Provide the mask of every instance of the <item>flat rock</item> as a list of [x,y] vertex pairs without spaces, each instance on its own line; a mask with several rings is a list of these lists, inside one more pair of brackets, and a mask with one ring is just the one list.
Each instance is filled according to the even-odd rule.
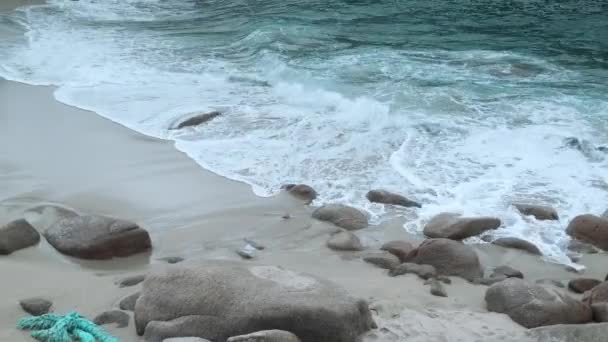
[[390,253],[386,252],[377,252],[375,253],[369,253],[361,258],[366,262],[381,268],[390,270],[400,265],[400,260],[394,255]]
[[421,279],[427,279],[432,278],[437,276],[437,272],[434,266],[430,265],[423,265],[411,263],[402,263],[392,269],[389,273],[390,276],[396,276],[406,274],[414,274],[418,275]]
[[342,251],[359,251],[365,249],[356,235],[350,232],[346,231],[341,231],[330,236],[328,239],[326,244],[330,249]]
[[492,278],[494,278],[503,275],[508,278],[513,277],[523,279],[524,277],[522,272],[513,268],[509,266],[504,265],[495,268],[490,276]]
[[371,202],[375,203],[388,204],[399,206],[408,207],[417,207],[421,209],[422,205],[401,195],[384,190],[371,190],[366,194],[366,198]]
[[306,202],[307,204],[312,203],[313,200],[317,198],[318,194],[311,186],[304,184],[288,184],[283,186],[283,189],[293,196],[301,200]]
[[122,288],[125,287],[129,287],[134,286],[144,281],[145,277],[145,274],[141,274],[139,275],[135,275],[127,277],[122,279],[117,282],[117,285]]
[[130,318],[129,314],[123,311],[117,310],[109,310],[111,311],[106,311],[96,316],[93,320],[94,323],[98,325],[112,324],[116,324],[117,328],[123,328],[128,326]]
[[410,262],[420,264],[434,265],[439,275],[458,276],[471,281],[481,277],[483,273],[481,267],[477,254],[471,247],[460,242],[449,239],[441,239],[428,239],[422,242],[420,246],[412,252]]
[[39,316],[45,314],[49,312],[53,304],[51,301],[41,297],[34,297],[25,299],[18,301],[22,309],[33,316]]
[[188,127],[197,126],[207,122],[221,115],[221,112],[215,111],[211,111],[213,112],[203,113],[199,114],[191,117],[179,123],[174,129],[181,129],[185,127]]
[[119,308],[122,310],[134,311],[136,302],[140,296],[142,292],[136,292],[132,294],[127,296],[120,300],[119,304]]
[[124,257],[147,251],[151,248],[151,241],[148,232],[132,222],[108,217],[92,215],[69,217],[60,220],[47,229],[44,235],[49,243],[61,253],[82,259],[109,259],[115,257]]
[[547,206],[530,204],[518,203],[514,203],[513,206],[522,214],[526,216],[532,216],[539,220],[559,220],[559,216],[554,208]]
[[0,226],[0,255],[8,255],[18,250],[38,244],[40,240],[40,234],[24,219],[18,219],[20,220],[13,221],[3,226]]
[[569,281],[568,286],[569,289],[576,293],[583,293],[590,290],[601,283],[603,282],[600,280],[588,278],[576,278],[578,279],[573,279]]
[[574,299],[556,289],[550,289],[537,285],[531,284],[519,278],[508,278],[489,287],[485,295],[485,299],[488,311],[507,314],[515,322],[527,328],[533,328],[541,326],[557,324],[574,324],[587,323],[592,320],[592,314],[590,306]]
[[537,342],[606,342],[606,333],[608,330],[608,323],[597,323],[595,324],[587,324],[581,325],[571,324],[567,325],[563,324],[541,327],[529,330],[527,334]]
[[249,263],[224,260],[206,260],[208,261],[187,262],[151,271],[144,282],[141,297],[136,301],[135,314],[136,331],[148,342],[159,342],[169,337],[196,336],[213,341],[225,341],[230,337],[270,329],[278,329],[292,332],[304,342],[353,342],[359,335],[375,326],[366,302],[352,297],[337,285],[311,275],[298,273],[273,266],[256,265]]
[[407,256],[414,250],[414,246],[410,242],[403,240],[394,240],[386,243],[382,245],[381,249],[390,253],[396,256],[402,262],[407,262]]
[[569,224],[566,230],[567,234],[581,241],[589,243],[605,251],[608,251],[608,218],[604,218],[597,216],[588,214],[586,215],[581,215],[574,218]]
[[173,264],[178,263],[184,261],[184,259],[183,257],[175,256],[172,256],[168,257],[164,257],[157,260],[168,262],[166,263],[170,264]]
[[525,240],[519,238],[513,237],[505,237],[499,238],[491,242],[491,243],[502,247],[522,250],[535,255],[543,255],[539,248],[535,245]]
[[456,240],[461,240],[469,237],[478,235],[488,230],[496,229],[501,225],[501,221],[497,218],[485,217],[462,217],[461,215],[452,213],[442,213],[432,218],[424,227],[424,234],[431,238],[446,238]]
[[260,331],[249,334],[232,337],[227,340],[227,342],[301,342],[297,336],[290,332],[281,330],[267,330],[263,331]]
[[357,230],[365,228],[368,226],[368,216],[364,213],[357,209],[349,206],[338,204],[328,204],[316,209],[312,214],[312,217],[318,220],[329,222],[339,227],[349,230]]

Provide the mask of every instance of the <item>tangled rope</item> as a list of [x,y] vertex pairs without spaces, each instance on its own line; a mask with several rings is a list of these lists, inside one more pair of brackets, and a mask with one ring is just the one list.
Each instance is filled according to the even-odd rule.
[[36,339],[43,342],[72,342],[76,341],[83,342],[120,342],[118,339],[110,335],[102,328],[75,312],[72,312],[64,316],[55,314],[46,314],[39,316],[22,318],[17,324],[17,328],[21,330],[32,330],[31,336]]

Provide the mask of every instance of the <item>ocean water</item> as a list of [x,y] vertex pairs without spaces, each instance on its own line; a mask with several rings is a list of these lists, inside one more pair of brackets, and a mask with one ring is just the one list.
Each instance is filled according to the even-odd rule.
[[[528,0],[497,1],[413,0],[280,0],[49,0],[47,5],[30,7],[0,16],[0,76],[21,82],[58,86],[55,95],[59,101],[90,110],[142,133],[175,141],[175,146],[202,166],[224,176],[250,184],[259,196],[273,195],[286,182],[302,182],[314,186],[321,195],[316,204],[341,201],[369,211],[375,223],[397,215],[408,218],[404,228],[416,233],[431,216],[443,211],[454,211],[469,215],[495,215],[504,221],[496,236],[519,236],[536,243],[551,260],[567,263],[565,227],[570,219],[579,213],[602,213],[608,206],[608,1],[550,1]],[[383,188],[404,194],[423,203],[423,209],[394,209],[368,203],[363,195],[371,188]],[[511,205],[514,200],[556,206],[562,219],[558,222],[539,222],[519,216]],[[200,127],[175,130],[170,128],[190,114],[218,110],[225,114]]]

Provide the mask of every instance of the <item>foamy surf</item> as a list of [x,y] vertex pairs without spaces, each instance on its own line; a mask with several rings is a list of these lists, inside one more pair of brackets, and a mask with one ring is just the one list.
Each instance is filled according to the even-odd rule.
[[[495,235],[521,237],[534,243],[552,260],[567,263],[565,224],[578,213],[602,213],[608,201],[608,154],[601,148],[608,146],[608,100],[598,57],[582,55],[583,63],[570,63],[570,59],[511,47],[509,38],[496,31],[471,42],[468,32],[460,32],[447,41],[439,33],[459,17],[426,26],[411,22],[407,11],[418,9],[418,17],[433,14],[420,2],[405,10],[386,3],[359,5],[336,1],[304,5],[293,2],[265,2],[243,5],[218,2],[132,0],[128,1],[52,0],[49,5],[24,8],[0,23],[9,33],[0,40],[0,76],[31,84],[57,85],[55,96],[59,101],[92,111],[144,134],[175,141],[175,146],[204,167],[223,176],[250,184],[257,195],[268,196],[278,191],[283,183],[302,182],[314,186],[321,195],[317,202],[344,202],[368,210],[376,223],[392,215],[406,216],[405,229],[418,233],[426,221],[441,211],[453,211],[469,215],[494,215],[504,222]],[[364,195],[371,188],[384,188],[403,193],[423,203],[422,210],[386,210],[383,206],[368,203]],[[541,222],[522,217],[511,205],[516,201],[546,203],[558,209],[561,221]],[[190,114],[215,110],[225,113],[203,126],[176,131],[169,128]],[[388,25],[374,18],[402,13],[399,24]],[[499,22],[484,25],[501,28]],[[549,34],[542,41],[554,39]]]

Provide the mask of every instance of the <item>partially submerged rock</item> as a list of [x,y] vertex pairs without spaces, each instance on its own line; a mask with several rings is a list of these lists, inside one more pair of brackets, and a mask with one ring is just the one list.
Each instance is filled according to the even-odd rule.
[[407,262],[407,257],[414,249],[413,245],[407,241],[403,240],[394,240],[386,243],[382,245],[381,249],[390,253],[396,256],[402,262]]
[[557,324],[577,324],[590,322],[592,318],[591,307],[553,289],[548,289],[538,285],[530,284],[518,278],[509,278],[487,288],[485,299],[489,311],[507,314],[515,322],[527,328],[533,328],[541,326]]
[[246,245],[239,249],[235,251],[241,258],[246,259],[251,259],[255,257],[257,250],[255,247],[249,244],[244,244]]
[[522,250],[535,255],[543,255],[539,248],[535,245],[525,240],[519,238],[513,237],[505,237],[503,238],[499,238],[491,242],[494,244],[502,247]]
[[576,293],[583,293],[592,289],[596,286],[603,282],[600,280],[588,278],[576,278],[578,279],[573,279],[569,281],[568,286],[569,289]]
[[316,199],[318,195],[316,191],[310,186],[305,184],[289,184],[282,186],[286,191],[293,196],[309,204],[315,199]]
[[434,266],[439,274],[444,275],[448,275],[459,276],[470,281],[481,277],[483,273],[481,267],[477,254],[471,247],[460,242],[449,239],[441,239],[427,239],[416,249],[411,254],[410,262],[421,264],[425,264]]
[[260,331],[245,335],[236,336],[234,337],[228,338],[227,342],[301,342],[299,338],[291,332],[280,330],[266,330],[264,331]]
[[492,278],[501,277],[499,276],[504,276],[507,278],[515,277],[518,278],[523,279],[524,277],[522,272],[513,268],[509,266],[504,265],[494,268],[493,273],[489,276]]
[[547,206],[530,204],[518,203],[514,203],[513,206],[522,214],[528,216],[532,216],[539,220],[559,220],[559,216],[554,208]]
[[345,251],[359,251],[365,249],[356,235],[350,232],[346,231],[341,231],[330,236],[326,243],[329,248],[334,250]]
[[134,286],[144,281],[145,277],[145,274],[138,274],[140,275],[135,275],[127,277],[122,279],[117,282],[117,285],[122,288],[125,287],[129,287]]
[[24,219],[18,219],[20,220],[13,221],[3,226],[0,226],[0,255],[8,255],[18,250],[38,244],[40,240],[40,234]]
[[210,260],[198,264],[183,263],[150,272],[144,282],[141,297],[136,301],[135,318],[137,332],[148,342],[159,342],[166,338],[185,336],[198,336],[214,341],[224,341],[232,336],[270,329],[278,329],[292,332],[304,342],[352,342],[361,334],[375,326],[366,302],[352,297],[335,284],[311,275],[297,273],[274,266],[266,266],[223,260]]
[[53,304],[50,300],[40,297],[33,297],[25,299],[19,301],[21,308],[26,312],[34,316],[39,316],[45,314],[49,312]]
[[406,274],[415,274],[419,277],[426,280],[427,279],[432,278],[437,276],[437,271],[434,266],[430,265],[419,264],[409,263],[402,263],[392,269],[389,273],[390,276],[396,276]]
[[501,224],[500,220],[496,218],[486,217],[462,217],[461,215],[452,213],[443,213],[434,217],[428,222],[424,228],[424,234],[431,238],[446,238],[456,240],[461,240],[469,237],[478,235],[488,230],[497,229]]
[[357,209],[349,206],[338,204],[328,204],[316,209],[312,214],[312,217],[318,220],[330,222],[339,227],[349,230],[357,230],[365,228],[368,226],[368,216],[364,213]]
[[221,115],[223,113],[216,111],[211,111],[213,112],[203,113],[199,114],[191,117],[190,118],[183,121],[176,125],[177,126],[173,129],[181,129],[187,127],[197,126],[207,122]]
[[399,194],[394,193],[384,190],[371,190],[366,194],[366,198],[371,202],[385,204],[389,204],[398,206],[409,207],[417,207],[421,209],[422,205]]
[[109,310],[111,311],[106,311],[96,316],[93,320],[94,323],[98,325],[112,324],[116,324],[117,328],[123,328],[128,326],[130,318],[129,314],[123,311],[117,310]]
[[394,255],[387,252],[378,252],[374,253],[369,253],[362,258],[366,262],[381,268],[385,269],[390,270],[396,267],[400,264],[400,260]]
[[122,310],[134,311],[136,302],[140,296],[142,292],[136,292],[132,294],[127,296],[120,300],[119,304],[119,308]]
[[151,248],[151,241],[148,232],[132,222],[103,216],[87,215],[85,216],[70,217],[60,220],[47,229],[44,235],[50,244],[63,254],[85,259],[109,259],[115,257],[124,257],[147,251]]
[[608,218],[599,217],[594,215],[588,214],[586,215],[581,215],[574,218],[569,224],[566,230],[567,234],[577,239],[591,244],[605,251],[608,251]]
[[169,256],[171,257],[167,257],[159,258],[158,260],[167,262],[169,264],[174,264],[179,262],[184,261],[184,259],[183,257],[175,256]]

